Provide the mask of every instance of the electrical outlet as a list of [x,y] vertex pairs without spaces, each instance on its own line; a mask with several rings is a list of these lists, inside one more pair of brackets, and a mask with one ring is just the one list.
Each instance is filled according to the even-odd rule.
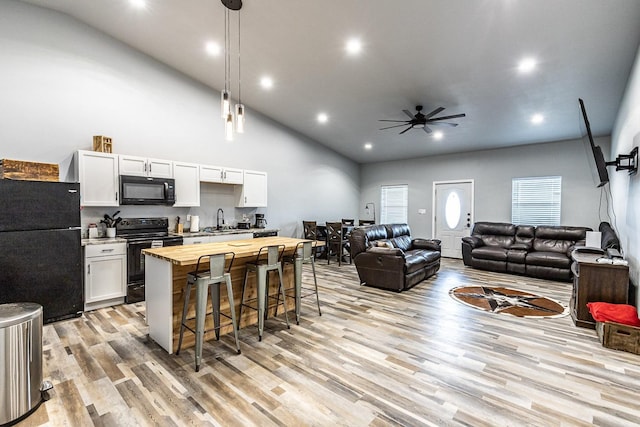
[[426,214],[426,209],[418,209],[418,214],[422,215]]
[[191,220],[191,216],[189,213],[186,217],[186,221],[190,222]]

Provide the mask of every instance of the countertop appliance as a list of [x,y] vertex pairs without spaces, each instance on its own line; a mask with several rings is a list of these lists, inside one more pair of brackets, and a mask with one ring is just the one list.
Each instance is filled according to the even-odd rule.
[[245,229],[247,230],[251,228],[251,225],[249,221],[239,221],[237,224],[237,228],[240,229]]
[[0,303],[32,302],[43,306],[43,323],[79,316],[83,309],[83,269],[81,244],[79,183],[5,180],[0,180],[0,281]]
[[175,180],[170,178],[157,178],[136,176],[120,175],[120,205],[166,205],[171,206],[175,204]]
[[255,228],[265,228],[267,224],[267,222],[265,218],[264,219],[264,214],[260,214],[256,213],[255,215],[256,219]]
[[182,236],[169,235],[168,229],[169,225],[168,218],[164,217],[158,218],[123,218],[116,226],[116,235],[127,240],[127,294],[125,298],[125,303],[133,303],[145,300],[145,278],[143,249],[168,246],[183,245],[183,240]]

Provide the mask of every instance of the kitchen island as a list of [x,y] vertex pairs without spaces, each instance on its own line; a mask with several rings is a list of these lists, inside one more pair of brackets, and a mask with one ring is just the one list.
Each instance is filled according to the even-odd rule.
[[[254,260],[261,247],[272,245],[285,245],[285,254],[293,254],[297,244],[308,240],[283,237],[267,237],[258,239],[250,239],[192,245],[176,246],[148,249],[142,251],[145,257],[146,309],[146,318],[149,329],[149,336],[168,352],[173,353],[178,341],[183,302],[183,290],[186,283],[187,273],[195,270],[198,258],[202,255],[232,252],[236,254],[233,266],[230,273],[233,287],[236,314],[239,316],[246,262]],[[288,265],[283,271],[283,282],[285,289],[295,289],[294,268]],[[242,319],[238,317],[241,327],[257,323],[257,311],[248,309],[243,311]],[[245,300],[256,298],[257,293],[255,275],[250,275],[247,286]],[[207,316],[205,329],[210,331],[205,334],[205,340],[215,338],[212,316]],[[220,286],[221,311],[226,312],[229,307],[225,286]],[[183,342],[183,349],[195,345],[194,334],[186,333]],[[277,295],[278,280],[270,280],[269,295]],[[298,312],[299,308],[292,299],[288,299],[288,309]],[[221,335],[233,330],[229,324],[221,329]],[[272,302],[266,312],[272,312],[276,304]],[[194,307],[190,307],[189,318],[194,316]],[[211,313],[211,300],[207,305],[207,313]],[[299,296],[299,288],[296,293]]]

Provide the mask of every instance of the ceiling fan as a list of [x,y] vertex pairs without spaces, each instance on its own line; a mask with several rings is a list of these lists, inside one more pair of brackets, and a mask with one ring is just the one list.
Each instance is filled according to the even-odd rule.
[[457,123],[443,122],[442,120],[461,118],[467,116],[463,113],[454,115],[433,118],[445,109],[444,107],[439,107],[427,114],[426,115],[422,113],[423,105],[417,105],[416,108],[417,112],[414,116],[409,110],[403,110],[404,113],[412,119],[408,120],[386,120],[382,119],[378,121],[401,123],[396,125],[386,127],[379,129],[382,130],[405,126],[409,126],[398,134],[403,134],[411,129],[420,128],[429,134],[433,131],[426,125],[445,125],[453,127],[459,126]]

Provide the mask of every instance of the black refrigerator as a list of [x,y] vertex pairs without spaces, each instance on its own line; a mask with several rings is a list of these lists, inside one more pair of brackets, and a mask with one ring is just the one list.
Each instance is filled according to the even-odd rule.
[[0,304],[18,302],[33,302],[42,305],[44,322],[48,323],[81,315],[83,308],[83,278],[80,219],[79,183],[31,181],[17,181],[0,179]]

